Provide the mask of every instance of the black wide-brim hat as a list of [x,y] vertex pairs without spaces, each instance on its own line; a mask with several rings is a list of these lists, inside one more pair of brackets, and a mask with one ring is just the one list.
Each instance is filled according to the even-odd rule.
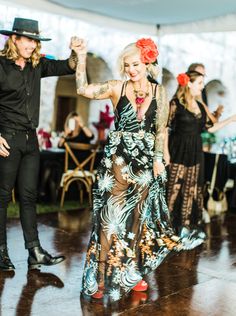
[[19,18],[15,18],[14,21],[13,26],[11,31],[5,30],[0,30],[0,34],[6,35],[8,36],[15,35],[24,36],[35,40],[42,41],[48,41],[52,39],[48,38],[44,38],[40,36],[38,25],[38,21],[29,19]]

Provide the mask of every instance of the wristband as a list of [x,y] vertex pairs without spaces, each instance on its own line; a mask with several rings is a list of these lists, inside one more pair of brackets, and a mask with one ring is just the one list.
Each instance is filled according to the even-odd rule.
[[163,154],[160,152],[156,153],[154,153],[154,160],[158,162],[163,162]]

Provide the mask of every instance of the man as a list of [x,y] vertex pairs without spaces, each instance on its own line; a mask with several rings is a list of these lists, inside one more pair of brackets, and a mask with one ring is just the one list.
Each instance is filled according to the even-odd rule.
[[[29,252],[28,263],[29,268],[33,269],[43,265],[53,265],[61,262],[66,258],[63,256],[52,256],[41,247],[38,235],[36,217],[36,210],[37,188],[39,165],[39,149],[36,132],[39,119],[40,89],[40,79],[43,77],[64,75],[73,73],[76,65],[76,54],[72,52],[70,58],[66,60],[50,60],[40,55],[41,41],[46,41],[51,39],[41,37],[39,33],[38,22],[34,20],[19,18],[15,18],[12,31],[0,30],[0,34],[9,35],[4,48],[0,53],[0,180],[0,270],[13,270],[15,268],[8,255],[6,231],[7,209],[15,183],[17,182],[18,187],[20,210],[20,218],[23,230],[25,245]],[[75,36],[71,40],[71,45],[78,40]]]
[[[204,76],[206,75],[205,66],[201,63],[193,63],[191,64],[190,64],[187,71],[196,71],[200,73]],[[211,119],[213,122],[214,123],[218,122],[219,119],[222,114],[223,110],[224,110],[224,106],[222,105],[218,105],[217,109],[212,113]],[[208,106],[207,94],[206,91],[205,86],[203,90],[202,89],[202,94],[199,101],[201,101],[206,105]]]

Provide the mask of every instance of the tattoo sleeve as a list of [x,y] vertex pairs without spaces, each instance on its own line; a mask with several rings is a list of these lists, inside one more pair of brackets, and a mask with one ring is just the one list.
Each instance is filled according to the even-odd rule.
[[86,55],[79,55],[78,58],[78,60],[76,68],[76,83],[77,93],[81,95],[84,95],[86,87],[87,87],[88,83],[87,84],[86,66]]
[[154,155],[157,157],[162,157],[163,155],[165,136],[165,131],[167,123],[169,111],[169,106],[167,98],[166,92],[163,86],[160,85],[158,88],[157,106],[156,119],[156,132],[155,147],[155,151]]
[[69,66],[72,70],[76,70],[77,63],[78,61],[77,55],[72,49],[71,54],[69,58]]
[[93,93],[93,98],[95,99],[99,99],[99,97],[100,97],[109,91],[109,86],[108,82],[104,82],[106,83],[94,84],[93,85],[94,88]]
[[92,97],[95,99],[99,99],[110,98],[112,93],[113,88],[117,85],[118,81],[116,80],[110,80],[103,83],[91,84],[92,89]]

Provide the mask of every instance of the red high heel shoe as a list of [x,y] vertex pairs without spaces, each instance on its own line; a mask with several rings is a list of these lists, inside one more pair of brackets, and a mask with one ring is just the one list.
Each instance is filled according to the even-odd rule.
[[98,290],[97,292],[92,295],[92,298],[96,299],[100,299],[103,298],[103,291],[102,290]]
[[132,291],[131,296],[132,306],[135,307],[141,305],[139,304],[143,304],[146,303],[148,296],[149,295],[145,292]]
[[92,298],[99,299],[103,298],[103,293],[105,289],[105,287],[103,283],[98,286],[98,291],[93,294],[92,297]]
[[137,284],[135,284],[137,285],[133,287],[132,290],[140,292],[145,291],[147,291],[148,287],[147,281],[146,283],[144,280],[142,280]]

